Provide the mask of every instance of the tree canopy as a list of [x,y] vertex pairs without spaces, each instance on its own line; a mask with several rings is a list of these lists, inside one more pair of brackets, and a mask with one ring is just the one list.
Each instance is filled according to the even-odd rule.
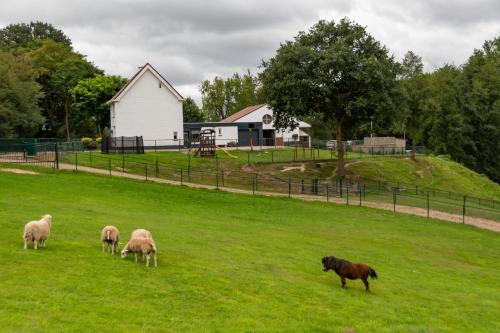
[[183,120],[188,123],[191,122],[203,122],[205,119],[205,115],[195,102],[191,97],[188,97],[184,100],[183,105]]
[[281,45],[274,57],[263,63],[264,70],[260,77],[262,82],[264,95],[268,103],[273,107],[276,125],[281,128],[295,127],[294,117],[302,118],[314,116],[319,117],[335,134],[338,144],[338,154],[337,175],[345,176],[344,161],[343,132],[356,126],[375,115],[390,112],[394,107],[393,101],[398,92],[396,81],[398,66],[386,48],[366,32],[365,28],[347,19],[343,19],[339,22],[320,21],[307,32],[300,32],[293,41],[289,41]]
[[203,110],[210,121],[218,121],[250,105],[259,104],[258,85],[258,79],[248,72],[243,75],[236,73],[231,77],[225,79],[217,76],[212,80],[206,80],[201,83],[200,90],[202,97]]
[[49,39],[57,43],[61,43],[71,49],[72,45],[71,40],[64,33],[64,32],[47,23],[36,21],[35,22],[11,24],[0,30],[0,44],[7,48],[23,48],[35,46],[36,42]]

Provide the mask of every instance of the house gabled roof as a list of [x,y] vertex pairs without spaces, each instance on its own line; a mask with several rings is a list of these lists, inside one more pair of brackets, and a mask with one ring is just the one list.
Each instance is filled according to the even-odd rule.
[[153,66],[147,63],[138,70],[117,93],[106,103],[109,104],[119,101],[121,97],[127,93],[127,92],[135,83],[146,71],[150,71],[173,95],[180,101],[183,101],[184,99],[179,93]]
[[[229,116],[222,120],[220,121],[223,123],[231,123],[253,112],[262,108],[263,107],[269,107],[269,105],[267,104],[261,104],[257,105],[249,106]],[[312,126],[311,125],[303,121],[297,120],[299,124],[299,128],[309,128]]]
[[234,122],[239,119],[267,105],[268,104],[261,104],[257,105],[249,106],[229,116],[222,120],[220,121],[224,123],[229,123]]

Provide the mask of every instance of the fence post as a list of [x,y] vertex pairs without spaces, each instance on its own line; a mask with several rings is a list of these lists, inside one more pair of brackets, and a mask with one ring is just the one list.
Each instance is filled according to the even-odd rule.
[[416,185],[416,195],[418,195],[418,185]]
[[466,208],[466,197],[464,194],[463,201],[463,224],[465,224],[465,220]]
[[216,188],[218,191],[219,187],[219,174],[220,173],[216,172]]
[[148,167],[146,162],[145,164],[145,179],[147,182],[148,178]]
[[393,211],[396,212],[396,189],[397,188],[393,187]]
[[255,178],[252,178],[252,194],[255,195]]
[[157,140],[153,140],[155,141],[155,152],[157,152]]
[[290,199],[291,195],[291,179],[289,176],[288,183],[288,196]]
[[341,178],[343,177],[339,178],[339,192],[341,199],[343,196],[343,178]]
[[302,179],[301,182],[301,193],[304,194],[304,179]]
[[429,194],[428,190],[426,193],[427,205],[427,216],[429,219],[430,211],[429,213],[430,209]]
[[255,189],[257,192],[258,188],[258,177],[257,173],[254,174],[255,182]]
[[183,169],[182,168],[180,169],[181,175],[181,185],[183,185]]
[[75,153],[75,170],[78,170],[78,153]]
[[155,175],[157,179],[159,175],[159,166],[158,155],[156,158],[156,164]]
[[359,206],[362,206],[362,192],[360,187],[358,185],[359,199]]
[[329,185],[330,184],[326,183],[326,194],[327,202],[329,202]]
[[219,169],[219,165],[217,153],[215,152],[216,167],[217,172]]
[[112,159],[108,158],[108,164],[109,174],[111,177],[111,160]]
[[56,169],[59,169],[59,153],[58,144],[56,141],[55,146],[55,165]]
[[349,205],[349,181],[346,185],[346,196],[347,200],[346,201],[347,205]]
[[191,166],[191,156],[189,151],[188,153],[188,182],[190,182]]
[[124,156],[126,155],[122,154],[122,172],[125,172],[125,160]]

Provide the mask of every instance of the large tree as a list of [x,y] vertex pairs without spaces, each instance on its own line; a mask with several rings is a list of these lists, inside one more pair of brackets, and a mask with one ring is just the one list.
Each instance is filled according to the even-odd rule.
[[85,136],[97,135],[102,136],[103,129],[110,126],[110,107],[107,103],[121,87],[125,84],[127,80],[119,76],[103,75],[95,76],[97,77],[80,80],[76,86],[72,90],[72,97],[73,101],[70,108],[70,122],[74,129],[74,134],[80,136],[87,135]]
[[268,103],[273,107],[276,125],[281,128],[297,126],[292,117],[306,118],[314,115],[319,116],[335,135],[338,143],[338,160],[336,174],[341,177],[345,176],[343,133],[366,121],[372,116],[389,112],[393,109],[393,98],[398,92],[396,78],[398,67],[388,50],[377,41],[361,26],[347,19],[343,19],[339,22],[320,21],[307,32],[300,32],[293,41],[288,41],[281,45],[274,57],[263,63],[264,70],[260,76],[264,95]]
[[63,44],[70,48],[72,47],[70,39],[60,30],[48,23],[41,22],[35,21],[37,22],[11,24],[1,29],[0,30],[0,45],[10,49],[13,48],[22,48],[31,47],[39,41],[49,39],[55,42]]
[[44,119],[37,104],[42,95],[40,87],[35,80],[35,72],[32,70],[30,58],[25,55],[15,56],[5,52],[0,51],[0,137],[26,137],[33,136],[38,130]]
[[415,160],[416,144],[422,142],[425,130],[428,125],[432,112],[436,109],[436,105],[433,99],[433,95],[429,73],[424,75],[423,70],[422,58],[410,51],[405,54],[402,64],[402,84],[404,88],[405,96],[404,110],[406,114],[405,129],[412,142],[411,158]]
[[33,65],[38,74],[38,81],[42,87],[44,93],[44,97],[41,101],[40,105],[47,122],[48,135],[65,136],[69,139],[70,135],[69,116],[70,106],[73,100],[73,89],[79,81],[103,73],[97,68],[82,55],[73,51],[65,45],[51,40],[46,40],[41,43],[40,47],[30,52],[33,61]]

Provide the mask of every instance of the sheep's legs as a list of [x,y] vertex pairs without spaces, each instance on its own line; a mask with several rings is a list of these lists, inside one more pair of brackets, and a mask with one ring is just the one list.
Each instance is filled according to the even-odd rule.
[[38,249],[38,243],[35,239],[34,244],[34,248],[35,250]]
[[135,257],[135,262],[137,262],[137,253],[134,253]]
[[146,267],[149,267],[150,257],[149,253],[147,256],[146,254]]
[[157,267],[157,257],[155,253],[154,258],[155,267]]

